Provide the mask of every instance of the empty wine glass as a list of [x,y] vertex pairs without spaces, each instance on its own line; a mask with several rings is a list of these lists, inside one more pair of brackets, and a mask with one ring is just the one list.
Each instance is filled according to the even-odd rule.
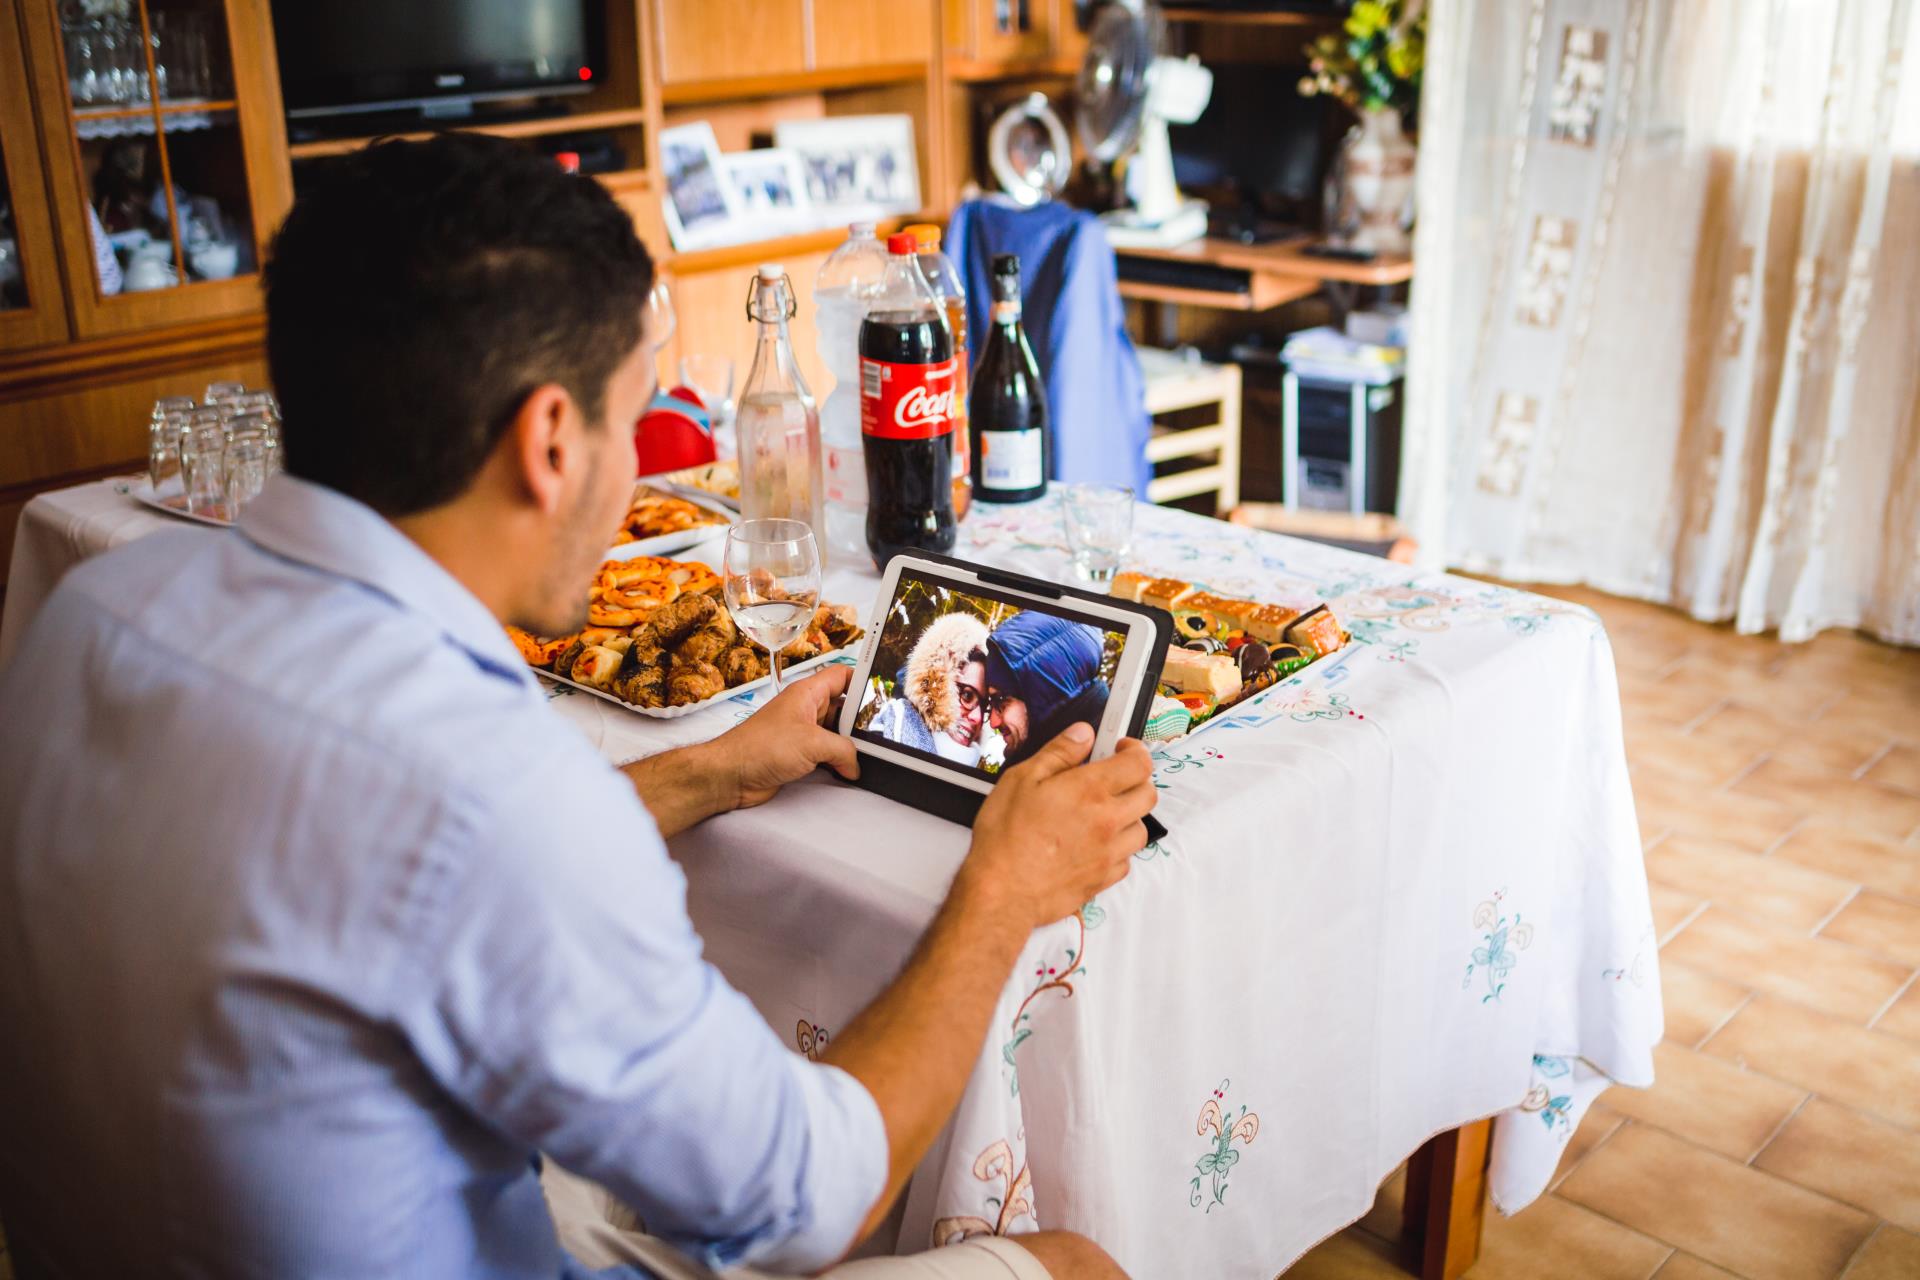
[[730,613],[739,630],[768,651],[775,696],[781,689],[780,652],[804,635],[810,626],[820,599],[822,570],[819,552],[812,529],[801,520],[763,519],[740,522],[729,529],[723,558],[724,594]]
[[680,381],[698,395],[708,410],[714,426],[718,429],[730,420],[733,403],[735,368],[731,359],[720,355],[695,355],[683,356],[679,362]]
[[1066,538],[1076,572],[1083,580],[1103,584],[1110,582],[1130,546],[1134,509],[1134,492],[1128,487],[1085,484],[1064,486],[1062,509]]
[[677,317],[670,290],[664,281],[657,280],[653,286],[648,301],[649,313],[646,324],[648,332],[654,343],[656,350],[663,349],[677,329]]

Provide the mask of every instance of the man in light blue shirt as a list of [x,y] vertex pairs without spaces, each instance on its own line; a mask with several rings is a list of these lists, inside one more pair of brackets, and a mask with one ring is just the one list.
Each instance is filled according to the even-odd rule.
[[[996,788],[948,900],[903,973],[816,1065],[791,1052],[702,956],[663,837],[727,808],[763,802],[819,765],[854,774],[851,745],[824,727],[846,675],[808,679],[721,739],[614,770],[548,709],[500,623],[556,635],[580,626],[584,585],[625,508],[635,462],[629,425],[652,395],[654,354],[643,320],[653,267],[625,215],[598,185],[494,139],[451,137],[370,147],[315,175],[282,229],[268,276],[270,361],[284,408],[287,467],[229,536],[158,535],[80,566],[47,601],[0,681],[0,1206],[20,1275],[551,1276],[574,1273],[535,1173],[539,1152],[609,1188],[679,1253],[636,1252],[627,1274],[677,1276],[743,1264],[788,1272],[830,1268],[879,1222],[959,1097],[997,994],[1032,927],[1064,916],[1123,875],[1153,796],[1144,749],[1083,765],[1092,734],[1071,731]],[[1046,1234],[846,1267],[862,1277],[1115,1275],[1118,1269],[1089,1241]]]

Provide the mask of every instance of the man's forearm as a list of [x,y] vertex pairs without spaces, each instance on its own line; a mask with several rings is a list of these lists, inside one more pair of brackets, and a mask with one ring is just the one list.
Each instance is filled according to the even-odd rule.
[[714,756],[709,742],[660,753],[622,766],[643,803],[650,812],[663,838],[669,838],[713,815],[735,807],[737,803],[737,774],[732,774]]
[[861,1240],[877,1226],[951,1114],[974,1067],[992,1013],[1030,930],[999,902],[991,887],[971,883],[964,872],[899,978],[833,1041],[823,1058],[857,1078],[871,1093],[885,1122],[890,1156],[888,1185],[861,1230]]

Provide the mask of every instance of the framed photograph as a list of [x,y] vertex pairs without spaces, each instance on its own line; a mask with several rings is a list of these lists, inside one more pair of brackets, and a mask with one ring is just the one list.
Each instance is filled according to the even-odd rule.
[[798,154],[786,148],[770,148],[721,156],[722,170],[742,221],[742,239],[758,239],[810,230],[817,221],[804,170]]
[[821,222],[840,222],[914,212],[921,208],[920,178],[915,148],[913,117],[900,114],[781,121],[775,128],[776,147],[795,151],[801,163],[816,215]]
[[722,158],[710,123],[698,121],[661,132],[661,152],[665,189],[662,210],[675,249],[683,250],[714,246],[739,239],[739,209],[722,168]]

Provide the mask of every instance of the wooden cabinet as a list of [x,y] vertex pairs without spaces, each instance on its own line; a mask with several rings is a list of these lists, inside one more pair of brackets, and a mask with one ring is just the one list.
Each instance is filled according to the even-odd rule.
[[948,53],[975,64],[1035,63],[1056,55],[1056,32],[1062,28],[1072,30],[1071,0],[945,0]]
[[[656,14],[662,62],[662,78],[670,99],[686,100],[672,91],[689,86],[717,86],[737,82],[746,92],[767,93],[811,83],[848,83],[860,70],[927,65],[933,53],[934,4],[919,0],[657,0]],[[713,100],[714,95],[701,94],[697,100]]]
[[21,0],[28,73],[39,108],[42,156],[73,336],[83,340],[250,313],[261,305],[258,272],[273,228],[292,198],[265,0],[231,0],[211,6],[170,0],[132,0],[126,17],[89,18],[47,0]]
[[0,350],[26,349],[65,339],[68,323],[37,137],[32,127],[33,115],[18,27],[4,5],[0,5]]
[[669,85],[802,74],[809,66],[805,0],[657,0],[656,16],[659,32],[663,84]]
[[933,6],[924,4],[903,3],[899,0],[812,0],[815,64],[821,70],[924,63],[932,53]]

